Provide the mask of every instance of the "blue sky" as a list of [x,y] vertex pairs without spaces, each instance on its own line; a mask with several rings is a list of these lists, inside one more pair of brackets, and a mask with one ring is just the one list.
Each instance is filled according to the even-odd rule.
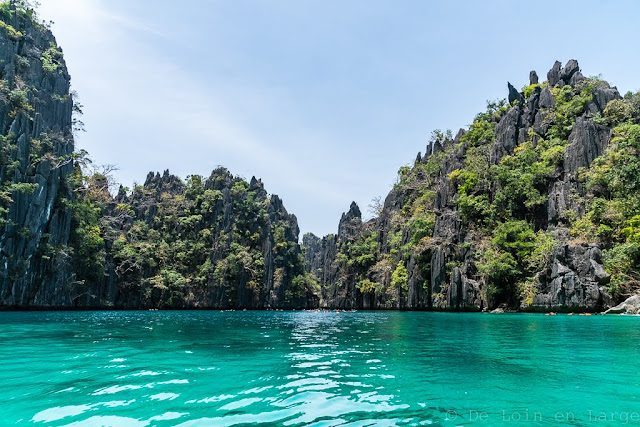
[[555,60],[578,59],[585,75],[600,75],[624,91],[640,89],[640,60],[638,56],[640,3],[632,0],[610,1],[599,0],[519,2],[515,1],[317,0],[40,0],[40,18],[54,21],[53,30],[64,51],[74,87],[84,104],[86,133],[80,135],[76,145],[89,151],[96,163],[119,165],[115,177],[126,186],[143,182],[148,171],[168,170],[182,177],[195,173],[207,176],[219,164],[238,176],[262,178],[268,192],[281,196],[288,211],[297,215],[302,232],[335,233],[340,216],[354,199],[365,213],[373,197],[386,195],[394,182],[398,168],[413,161],[418,151],[424,151],[431,130],[466,127],[489,100],[505,97],[507,80],[519,88],[528,82],[529,70],[536,70],[542,80]]

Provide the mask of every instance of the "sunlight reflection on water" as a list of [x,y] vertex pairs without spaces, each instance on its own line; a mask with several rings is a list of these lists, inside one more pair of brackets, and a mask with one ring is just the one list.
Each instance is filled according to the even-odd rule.
[[[44,425],[184,425],[234,425],[257,422],[287,425],[457,425],[465,421],[464,415],[480,410],[496,421],[504,409],[520,410],[534,404],[546,415],[541,424],[552,425],[554,411],[574,411],[583,422],[590,408],[621,411],[638,403],[639,381],[630,381],[629,373],[638,373],[640,326],[637,319],[593,317],[589,319],[555,318],[531,315],[495,316],[467,314],[372,312],[345,313],[325,312],[98,312],[94,313],[0,313],[0,380],[4,386],[0,391],[0,420],[9,425],[21,420]],[[451,419],[451,412],[462,418]]]

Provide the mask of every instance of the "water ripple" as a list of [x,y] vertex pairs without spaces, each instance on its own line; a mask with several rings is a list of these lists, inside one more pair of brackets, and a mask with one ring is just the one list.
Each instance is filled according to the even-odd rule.
[[484,316],[479,314],[287,312],[97,312],[89,313],[0,313],[0,380],[4,386],[0,391],[0,420],[9,425],[24,420],[46,426],[163,426],[232,426],[259,422],[288,426],[455,425],[472,423],[469,416],[483,412],[496,424],[504,409],[514,411],[537,410],[545,414],[539,425],[553,425],[552,416],[556,411],[575,413],[575,425],[586,425],[589,409],[621,413],[638,407],[640,384],[631,377],[638,372],[640,320],[629,318],[581,318],[532,316]]

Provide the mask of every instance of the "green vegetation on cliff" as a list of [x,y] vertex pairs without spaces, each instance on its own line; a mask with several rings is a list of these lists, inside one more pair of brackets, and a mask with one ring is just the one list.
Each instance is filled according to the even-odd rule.
[[28,307],[205,308],[228,308],[304,307],[317,305],[315,281],[304,272],[296,217],[288,214],[278,196],[268,196],[260,180],[247,181],[232,175],[224,168],[215,169],[209,178],[193,175],[186,182],[166,172],[162,175],[150,173],[144,184],[129,191],[121,187],[116,197],[110,192],[115,189],[108,170],[93,167],[85,151],[73,152],[73,133],[82,124],[72,115],[81,111],[72,91],[62,52],[48,28],[38,21],[30,2],[14,0],[0,3],[0,171],[0,306]]
[[73,203],[73,217],[71,243],[76,263],[77,280],[91,293],[96,283],[111,284],[117,288],[117,295],[104,297],[103,304],[137,307],[238,307],[250,308],[307,306],[308,294],[316,290],[304,280],[302,256],[297,240],[298,231],[295,217],[287,214],[276,195],[269,198],[261,183],[254,179],[249,183],[232,175],[224,168],[215,169],[208,179],[193,174],[185,182],[167,172],[162,175],[149,174],[144,185],[135,187],[129,196],[122,187],[115,200],[109,193],[109,179],[101,172],[82,177],[80,168],[76,168],[75,185],[77,197]]
[[541,84],[533,71],[529,84],[519,91],[509,84],[509,98],[490,103],[464,131],[433,131],[426,153],[398,171],[398,180],[373,219],[364,223],[355,202],[341,218],[337,234],[320,238],[305,234],[303,247],[299,246],[297,218],[287,212],[278,196],[269,196],[259,180],[246,181],[219,167],[207,178],[195,174],[184,180],[169,174],[149,174],[144,184],[130,190],[114,185],[107,170],[94,170],[85,152],[74,152],[73,133],[81,124],[73,115],[81,110],[72,92],[63,54],[47,27],[38,22],[29,1],[0,2],[0,304],[21,307],[214,308],[324,307],[481,310],[487,308],[597,310],[640,290],[640,96],[632,92],[621,98],[616,88],[597,78],[584,78],[575,60],[555,64]]
[[604,260],[606,268],[612,275],[611,290],[617,294],[626,295],[632,294],[640,289],[640,93],[628,93],[624,98],[611,101],[605,110],[601,122],[613,128],[613,138],[604,155],[596,159],[589,169],[583,171],[582,177],[588,190],[585,201],[586,207],[585,215],[573,221],[571,232],[575,238],[590,241],[600,241],[605,245]]
[[[503,304],[510,308],[537,309],[560,307],[597,309],[640,290],[640,164],[638,157],[640,146],[640,95],[629,93],[623,98],[603,80],[583,77],[575,60],[563,67],[557,62],[542,84],[532,72],[532,82],[519,93],[510,85],[510,99],[488,103],[487,110],[477,115],[467,130],[461,130],[454,138],[451,132],[434,131],[424,156],[419,155],[413,165],[400,168],[397,181],[378,216],[341,237],[327,237],[320,243],[307,235],[308,270],[325,279],[324,287],[333,287],[336,278],[341,278],[341,286],[348,289],[351,283],[360,294],[345,303],[374,308],[406,308],[479,309]],[[335,258],[328,249],[332,238],[336,243]],[[330,297],[328,306],[345,301]]]

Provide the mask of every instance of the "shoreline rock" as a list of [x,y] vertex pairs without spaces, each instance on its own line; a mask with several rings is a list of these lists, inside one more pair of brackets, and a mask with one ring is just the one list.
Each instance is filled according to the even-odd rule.
[[636,295],[629,298],[620,304],[605,311],[604,314],[612,314],[635,315],[640,315],[640,295]]

